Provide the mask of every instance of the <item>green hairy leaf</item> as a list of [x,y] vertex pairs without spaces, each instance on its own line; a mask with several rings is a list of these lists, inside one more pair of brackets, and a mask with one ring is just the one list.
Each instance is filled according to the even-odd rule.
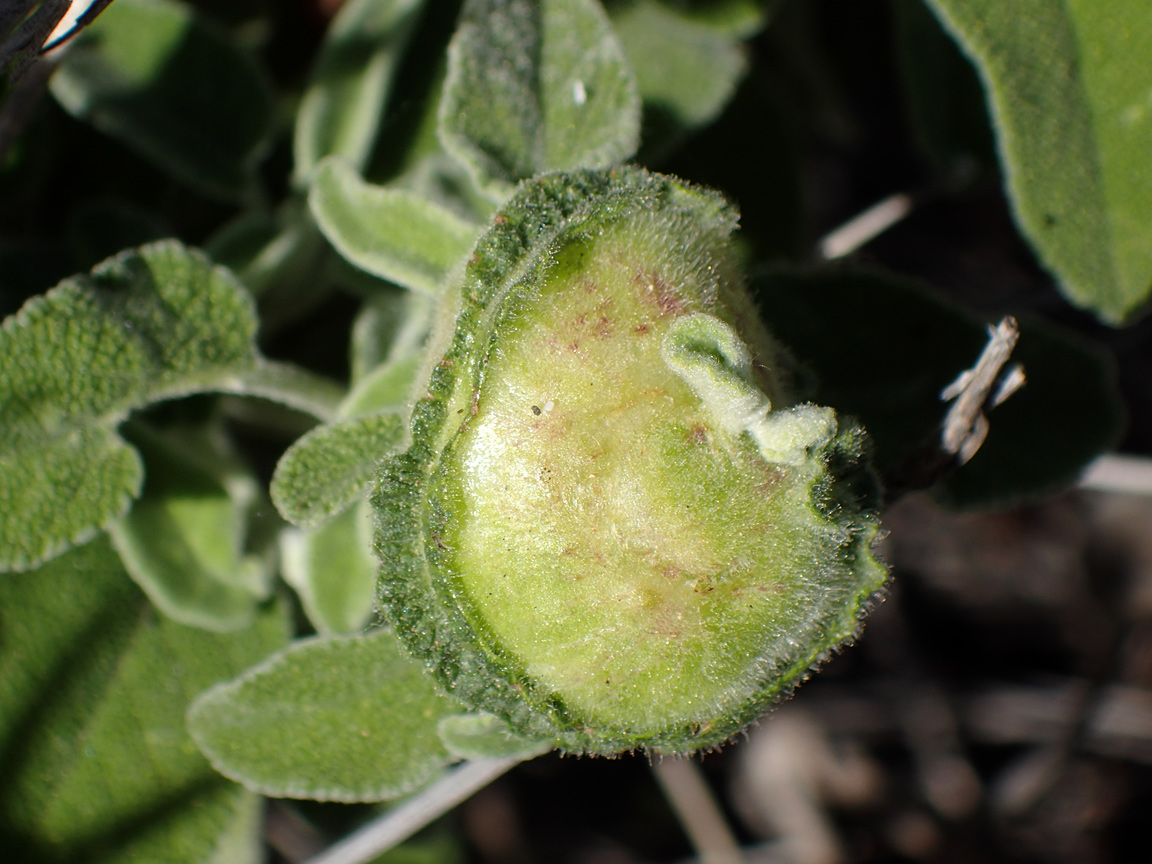
[[306,527],[315,526],[344,509],[366,494],[374,478],[378,461],[406,438],[406,414],[399,410],[318,427],[292,445],[278,464],[271,488],[272,498],[281,514],[295,524]]
[[445,148],[468,167],[480,187],[497,200],[507,197],[515,183],[543,171],[608,167],[633,155],[638,145],[640,102],[635,80],[601,5],[592,0],[468,0],[449,50],[449,69],[440,110],[440,138]]
[[262,69],[225,34],[198,16],[189,5],[173,0],[116,0],[74,42],[51,81],[52,93],[64,109],[125,143],[180,180],[205,193],[232,200],[250,196],[255,165],[266,146],[272,122],[272,93]]
[[[502,790],[465,806],[470,851],[450,819],[399,850],[365,846],[437,818],[512,765],[541,755],[683,757],[757,738],[775,748],[807,724],[768,714],[860,634],[893,569],[905,583],[887,612],[898,653],[928,660],[910,677],[889,646],[832,669],[848,697],[958,696],[967,734],[957,761],[976,796],[926,815],[931,836],[898,831],[905,795],[848,846],[927,858],[988,807],[977,793],[1022,776],[967,681],[1092,670],[1111,647],[1126,668],[1139,591],[1130,590],[1140,508],[1103,490],[1139,484],[1138,453],[1152,438],[1152,415],[1139,404],[1149,334],[1135,322],[1152,292],[1152,0],[895,0],[860,4],[771,0],[209,0],[99,0],[50,52],[41,39],[71,0],[0,0],[0,859],[26,864],[255,864],[312,859],[458,864],[469,856],[545,861],[576,835],[481,831]],[[1101,825],[1136,811],[1140,784],[1081,782],[1099,818],[1083,838],[1048,825],[1064,799],[1047,794],[982,827],[1008,838],[1002,858],[1108,857]],[[1114,729],[1069,718],[1088,750],[1140,761]],[[1106,780],[1114,773],[1061,747],[1054,776]],[[884,757],[918,757],[897,710]],[[546,783],[572,768],[546,759],[513,782]],[[990,574],[1024,561],[1019,581],[974,579],[966,554]],[[1009,653],[1056,627],[1061,649]],[[943,511],[1039,504],[1009,517]],[[1090,489],[1073,504],[1037,500],[1079,484]]]
[[250,626],[260,601],[268,598],[270,567],[258,556],[244,554],[245,527],[258,495],[255,481],[208,441],[190,437],[161,436],[137,424],[130,434],[147,467],[143,492],[126,515],[108,527],[112,540],[128,572],[160,610],[178,622],[222,632]]
[[1021,228],[1070,300],[1114,324],[1132,317],[1144,305],[1152,289],[1152,174],[1145,170],[1152,143],[1152,64],[1152,5],[1115,0],[1070,0],[1064,3],[1028,0],[1008,4],[991,0],[927,0],[975,62],[984,80],[996,128],[1010,195]]
[[213,688],[197,699],[189,714],[189,729],[218,771],[268,795],[342,801],[374,801],[400,796],[420,786],[453,759],[440,742],[436,725],[441,717],[461,711],[457,702],[441,694],[421,667],[406,656],[390,631],[378,631],[361,636],[335,637],[298,642],[236,680]]
[[320,229],[341,255],[361,269],[414,291],[436,295],[446,274],[470,249],[480,228],[461,219],[448,209],[405,190],[375,186],[365,183],[346,165],[336,160],[328,160],[318,169],[309,197],[310,207]]
[[342,416],[351,417],[407,402],[412,388],[415,369],[404,366],[418,361],[430,329],[437,302],[426,295],[397,290],[388,292],[377,292],[368,298],[354,322],[351,338],[351,360],[353,388],[341,406]]
[[372,547],[372,511],[365,497],[342,513],[309,530],[288,530],[282,533],[280,545],[283,578],[297,591],[310,622],[320,634],[354,633],[370,623],[374,609],[374,592],[378,562]]
[[727,33],[699,21],[675,7],[655,0],[625,0],[609,7],[612,23],[636,76],[639,91],[646,108],[668,115],[680,125],[689,128],[705,125],[716,118],[731,98],[737,85],[747,71],[747,58],[738,41]]
[[231,677],[285,643],[285,618],[278,606],[265,607],[249,629],[233,635],[210,634],[155,615],[104,539],[72,551],[35,572],[7,576],[0,584],[0,667],[0,758],[5,766],[0,785],[0,839],[8,861],[159,861],[194,864],[222,856],[237,864],[259,861],[260,808],[256,796],[218,777],[184,731],[188,700],[208,685]]
[[443,743],[452,754],[460,758],[506,758],[529,759],[546,752],[555,746],[550,742],[529,740],[514,735],[500,718],[487,713],[468,713],[446,716],[439,721],[438,730]]
[[[421,353],[414,351],[398,359],[379,366],[360,380],[341,405],[341,417],[359,418],[371,413],[398,408],[407,409],[416,376],[424,364],[424,359]],[[410,308],[414,318],[419,317],[419,310]],[[421,324],[427,325],[426,318]],[[421,332],[427,328],[420,326]],[[401,338],[405,334],[396,334]]]
[[357,170],[364,170],[376,140],[398,66],[424,5],[424,0],[351,0],[344,4],[330,25],[297,114],[293,143],[295,164],[294,173],[297,183],[306,184],[318,164],[327,156],[340,156]]
[[0,569],[26,569],[87,538],[121,514],[139,492],[142,476],[138,456],[116,435],[115,428],[131,409],[154,401],[203,390],[239,388],[243,376],[258,366],[253,346],[255,323],[251,302],[232,276],[173,241],[131,250],[97,267],[92,274],[69,279],[42,297],[32,300],[0,328],[0,423],[6,432],[0,447],[0,499],[8,503],[0,513]]

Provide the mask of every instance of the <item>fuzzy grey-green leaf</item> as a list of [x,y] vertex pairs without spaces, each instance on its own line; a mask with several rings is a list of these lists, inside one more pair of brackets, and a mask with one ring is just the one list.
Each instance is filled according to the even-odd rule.
[[361,269],[415,291],[436,295],[448,271],[467,254],[480,228],[463,220],[446,208],[406,190],[375,186],[366,183],[344,163],[334,159],[323,163],[317,171],[309,197],[311,210],[322,232],[342,256]]
[[295,181],[305,185],[321,160],[330,155],[340,156],[360,171],[365,167],[378,134],[397,67],[424,6],[424,0],[351,0],[344,4],[330,25],[297,114],[293,143]]
[[601,6],[594,0],[468,0],[449,50],[449,70],[441,103],[439,131],[444,147],[468,167],[480,187],[497,200],[507,197],[515,183],[544,171],[608,167],[634,155],[639,138],[640,100],[632,70]]
[[439,718],[461,711],[457,702],[441,694],[421,666],[406,656],[390,631],[378,631],[360,636],[322,638],[299,642],[234,681],[216,687],[199,697],[188,714],[191,734],[219,771],[268,795],[344,801],[371,801],[397,797],[417,788],[452,759],[436,734]]
[[1114,324],[1127,319],[1145,304],[1152,290],[1152,174],[1146,167],[1152,147],[1152,64],[1152,5],[1121,0],[1072,0],[1062,3],[1033,0],[1005,3],[994,0],[927,0],[975,62],[983,78],[996,127],[1005,174],[1017,221],[1070,300]]
[[5,856],[12,861],[98,860],[111,862],[148,861],[200,864],[225,843],[238,864],[257,861],[243,852],[256,849],[258,803],[251,794],[218,776],[199,753],[185,730],[185,712],[190,699],[205,687],[234,675],[282,645],[286,638],[286,618],[278,607],[266,607],[250,629],[225,636],[185,627],[154,614],[142,592],[128,579],[115,552],[103,538],[71,552],[35,572],[9,575],[0,582],[0,667],[0,755],[6,767],[0,782],[0,821],[5,825]]
[[255,480],[218,450],[209,435],[161,435],[137,423],[131,430],[132,441],[144,457],[147,470],[143,493],[126,515],[109,526],[110,536],[128,572],[162,612],[180,623],[223,632],[249,626],[260,602],[267,597],[270,566],[258,556],[244,554],[244,534],[257,491]]
[[378,563],[372,547],[372,516],[368,501],[364,499],[320,525],[309,529],[283,531],[280,544],[283,577],[297,592],[309,619],[320,634],[357,632],[370,622],[374,608],[374,587]]
[[626,0],[609,6],[612,23],[636,76],[640,94],[646,106],[668,114],[680,125],[689,128],[705,125],[715,119],[730,99],[747,69],[747,59],[739,40],[719,29],[697,21],[673,5],[651,0]]
[[448,750],[458,757],[466,759],[485,758],[509,758],[528,759],[552,750],[554,746],[551,741],[526,739],[513,734],[502,720],[494,715],[480,712],[445,716],[439,721],[438,730],[441,738]]
[[341,407],[341,416],[347,418],[358,418],[370,413],[375,413],[389,409],[406,409],[417,375],[425,362],[421,353],[414,352],[392,362],[381,365],[361,379],[348,395]]
[[171,240],[128,251],[34,299],[0,326],[0,424],[5,430],[0,459],[0,569],[28,568],[86,537],[121,514],[138,491],[141,477],[137,458],[115,434],[115,426],[133,408],[161,399],[209,389],[230,389],[259,366],[253,345],[255,319],[251,301],[231,275]]
[[378,463],[406,438],[406,415],[403,410],[369,415],[316,428],[293,444],[278,463],[271,486],[272,499],[283,516],[295,524],[306,527],[318,525],[365,495],[374,478]]

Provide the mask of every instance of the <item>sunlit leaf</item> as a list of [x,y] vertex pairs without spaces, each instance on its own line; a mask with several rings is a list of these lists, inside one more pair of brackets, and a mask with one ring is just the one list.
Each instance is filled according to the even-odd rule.
[[343,416],[354,416],[391,404],[397,404],[397,400],[385,401],[371,396],[372,408],[363,399],[382,386],[381,375],[388,377],[398,374],[394,371],[382,372],[379,367],[387,361],[401,361],[417,354],[428,336],[437,304],[431,297],[412,292],[378,291],[367,299],[354,322],[352,334],[351,357],[353,389],[341,407]]
[[324,163],[317,172],[309,198],[312,213],[325,237],[349,261],[362,269],[415,291],[436,295],[448,271],[467,254],[479,233],[479,226],[462,220],[451,211],[405,190],[382,187],[365,183],[346,165],[335,159]]
[[458,703],[440,694],[423,668],[404,654],[389,630],[360,636],[321,638],[299,642],[234,681],[213,688],[196,700],[189,714],[189,729],[203,751],[222,773],[269,795],[345,801],[381,800],[402,795],[420,786],[452,759],[441,743],[436,725],[442,716],[461,712]]
[[339,515],[312,529],[284,531],[281,537],[281,559],[284,579],[297,591],[309,619],[319,633],[354,633],[369,623],[374,609],[375,586],[379,564],[372,547],[371,511],[365,498]]
[[138,424],[131,431],[131,440],[144,458],[147,470],[143,493],[124,517],[109,526],[110,535],[130,575],[162,612],[180,623],[222,632],[250,625],[260,600],[267,598],[269,569],[264,559],[244,553],[245,528],[257,494],[256,481],[218,451],[207,435],[162,436]]
[[366,494],[375,477],[378,462],[391,453],[405,440],[407,433],[406,415],[403,410],[366,416],[318,427],[293,444],[278,463],[271,487],[272,499],[283,516],[299,526],[314,526],[341,511]]
[[408,403],[416,376],[424,364],[424,356],[418,352],[413,352],[396,360],[378,367],[361,380],[352,390],[341,407],[341,416],[354,418],[380,411],[386,408],[403,407]]
[[311,374],[260,359],[254,348],[255,318],[250,298],[231,274],[172,240],[126,252],[32,300],[0,326],[0,499],[0,569],[26,569],[89,537],[123,513],[140,488],[142,476],[138,455],[116,434],[116,426],[134,409],[155,401],[207,390],[265,396],[326,417],[334,410],[339,393]]
[[469,0],[449,50],[449,69],[440,110],[440,137],[446,149],[469,167],[481,187],[498,200],[508,196],[514,183],[543,171],[606,167],[625,160],[635,152],[639,135],[640,101],[634,77],[603,10],[595,0]]
[[306,183],[320,161],[330,155],[341,156],[359,171],[364,169],[376,140],[398,65],[423,7],[425,0],[351,0],[345,4],[330,25],[297,114],[294,139],[295,175],[297,182]]
[[680,125],[690,128],[703,125],[713,120],[730,100],[738,83],[747,71],[747,59],[739,41],[723,31],[696,20],[678,8],[655,0],[626,0],[609,6],[612,23],[635,73],[640,93],[646,108],[668,115]]

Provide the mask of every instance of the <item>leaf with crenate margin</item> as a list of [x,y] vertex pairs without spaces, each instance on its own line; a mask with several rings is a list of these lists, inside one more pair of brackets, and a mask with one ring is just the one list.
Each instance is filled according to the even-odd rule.
[[185,627],[155,614],[105,539],[99,539],[32,572],[6,576],[0,584],[0,732],[0,847],[11,861],[160,861],[185,864],[214,860],[238,864],[255,864],[259,857],[260,806],[257,797],[218,776],[196,749],[185,729],[185,712],[192,697],[215,682],[229,678],[281,647],[287,639],[287,617],[277,604],[263,608],[250,628],[228,636]]
[[139,493],[142,473],[138,455],[117,435],[116,428],[129,412],[152,402],[205,391],[260,395],[327,417],[336,406],[332,387],[306,373],[262,360],[254,349],[255,317],[251,300],[232,274],[174,241],[164,241],[125,252],[33,299],[0,326],[0,453],[0,570],[27,569],[87,539],[123,513]]
[[284,517],[300,527],[314,527],[335,515],[366,494],[374,479],[378,462],[407,439],[407,412],[396,410],[362,417],[316,428],[293,444],[278,463],[271,486],[272,501]]
[[374,801],[401,796],[419,787],[453,759],[441,742],[436,728],[439,718],[462,711],[458,702],[441,694],[423,668],[404,653],[390,631],[375,631],[365,635],[314,639],[297,642],[237,679],[209,690],[196,700],[189,713],[189,727],[195,740],[219,771],[267,795],[339,801]]
[[928,0],[929,5],[974,61],[984,81],[998,137],[1004,171],[1018,223],[1069,299],[1114,324],[1131,318],[1146,303],[1152,287],[1152,171],[1147,170],[1152,137],[1152,5],[1121,0],[1071,0],[1061,3],[1033,0],[1005,3],[994,0]]
[[468,167],[483,190],[497,201],[507,197],[516,183],[545,171],[608,167],[632,157],[639,143],[640,100],[633,72],[601,6],[594,0],[469,0],[449,49],[449,68],[440,109],[439,132],[443,147]]
[[[395,347],[401,349],[400,357],[379,366],[360,380],[340,406],[337,422],[318,426],[292,444],[277,463],[270,489],[273,502],[285,519],[300,527],[315,528],[365,496],[374,480],[379,462],[408,441],[409,397],[415,377],[424,364],[422,353],[411,349],[404,353],[404,335],[400,333]],[[409,310],[417,320],[414,330],[423,334],[428,326],[421,307],[409,305]]]

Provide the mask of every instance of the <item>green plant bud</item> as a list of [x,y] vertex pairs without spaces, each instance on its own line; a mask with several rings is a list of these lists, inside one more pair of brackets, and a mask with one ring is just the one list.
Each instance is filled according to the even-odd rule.
[[636,169],[620,170],[547,175],[522,185],[481,237],[447,306],[425,396],[414,406],[412,448],[384,464],[376,496],[380,605],[400,636],[458,700],[502,717],[517,734],[549,740],[570,751],[608,754],[639,747],[658,752],[684,752],[720,744],[789,692],[833,649],[857,633],[864,610],[886,578],[869,547],[877,532],[875,484],[863,458],[863,432],[825,408],[796,402],[785,358],[754,314],[727,245],[737,214],[719,195]]

